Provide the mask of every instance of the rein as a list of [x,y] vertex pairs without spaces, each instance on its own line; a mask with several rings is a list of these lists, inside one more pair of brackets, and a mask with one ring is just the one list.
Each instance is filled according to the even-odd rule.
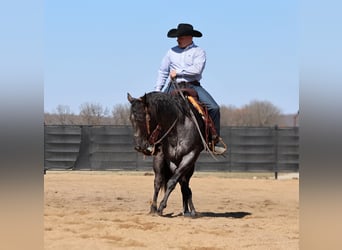
[[162,137],[156,142],[153,144],[155,145],[161,142],[170,132],[175,125],[178,120],[178,118],[176,118],[172,125],[170,127]]
[[199,126],[195,116],[190,106],[189,107],[189,103],[186,99],[184,95],[176,83],[176,80],[174,79],[172,80],[171,80],[170,84],[172,84],[177,91],[178,89],[178,92],[181,96],[187,105],[190,111],[191,117],[196,126],[196,127],[198,131],[204,147],[216,161],[217,159],[214,155],[210,150],[202,134]]
[[147,107],[145,107],[145,111],[146,127],[149,139],[148,140],[150,144],[153,144],[152,156],[153,155],[155,150],[155,146],[158,144],[169,134],[176,124],[178,120],[178,118],[176,118],[172,125],[169,128],[161,138],[155,142],[154,141],[155,139],[158,135],[161,130],[161,129],[160,125],[157,125],[157,126],[151,134],[150,123],[150,115],[148,111]]

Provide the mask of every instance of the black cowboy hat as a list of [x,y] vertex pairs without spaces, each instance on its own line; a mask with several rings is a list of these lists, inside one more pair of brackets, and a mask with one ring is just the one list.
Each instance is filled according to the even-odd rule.
[[171,29],[167,34],[168,37],[172,38],[182,36],[189,36],[198,37],[202,37],[202,33],[196,30],[194,30],[192,25],[190,24],[180,23],[177,28],[178,29]]

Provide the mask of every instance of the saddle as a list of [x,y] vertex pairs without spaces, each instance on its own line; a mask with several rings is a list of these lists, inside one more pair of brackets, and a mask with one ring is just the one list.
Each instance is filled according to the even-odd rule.
[[[227,146],[226,145],[223,141],[221,137],[218,136],[215,128],[214,123],[210,116],[208,112],[208,108],[202,103],[199,100],[198,95],[196,90],[189,88],[184,87],[186,88],[182,88],[172,91],[171,95],[175,95],[180,93],[178,92],[182,92],[185,97],[189,102],[198,112],[201,115],[204,122],[205,128],[205,141],[211,151],[216,154],[222,154],[227,150]],[[224,149],[220,148],[222,150],[218,150],[216,149],[218,148],[214,146],[220,142],[224,145]]]

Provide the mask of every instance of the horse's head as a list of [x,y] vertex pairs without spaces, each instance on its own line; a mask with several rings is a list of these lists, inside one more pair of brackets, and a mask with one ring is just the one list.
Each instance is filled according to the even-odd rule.
[[150,123],[149,118],[150,120],[149,114],[147,108],[146,99],[146,95],[142,97],[138,98],[133,98],[128,92],[127,97],[128,101],[131,103],[130,114],[130,121],[131,121],[134,133],[134,139],[136,144],[135,149],[136,150],[147,155],[150,155],[149,151],[146,150],[149,145],[149,144],[148,140],[151,132],[150,129]]

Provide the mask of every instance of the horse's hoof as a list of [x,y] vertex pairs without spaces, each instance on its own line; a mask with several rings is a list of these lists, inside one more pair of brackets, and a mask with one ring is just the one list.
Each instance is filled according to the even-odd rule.
[[151,210],[148,214],[152,216],[156,216],[157,214],[157,212],[153,212]]
[[191,217],[194,217],[192,218],[197,217],[197,215],[196,211],[191,211],[190,215],[191,213]]
[[153,214],[151,215],[157,214],[157,209],[158,208],[151,206],[149,214]]
[[184,212],[183,215],[185,217],[192,217],[191,213],[189,212]]
[[194,211],[190,211],[192,212],[187,212],[183,213],[184,218],[185,217],[189,217],[193,218],[197,216],[197,213]]

